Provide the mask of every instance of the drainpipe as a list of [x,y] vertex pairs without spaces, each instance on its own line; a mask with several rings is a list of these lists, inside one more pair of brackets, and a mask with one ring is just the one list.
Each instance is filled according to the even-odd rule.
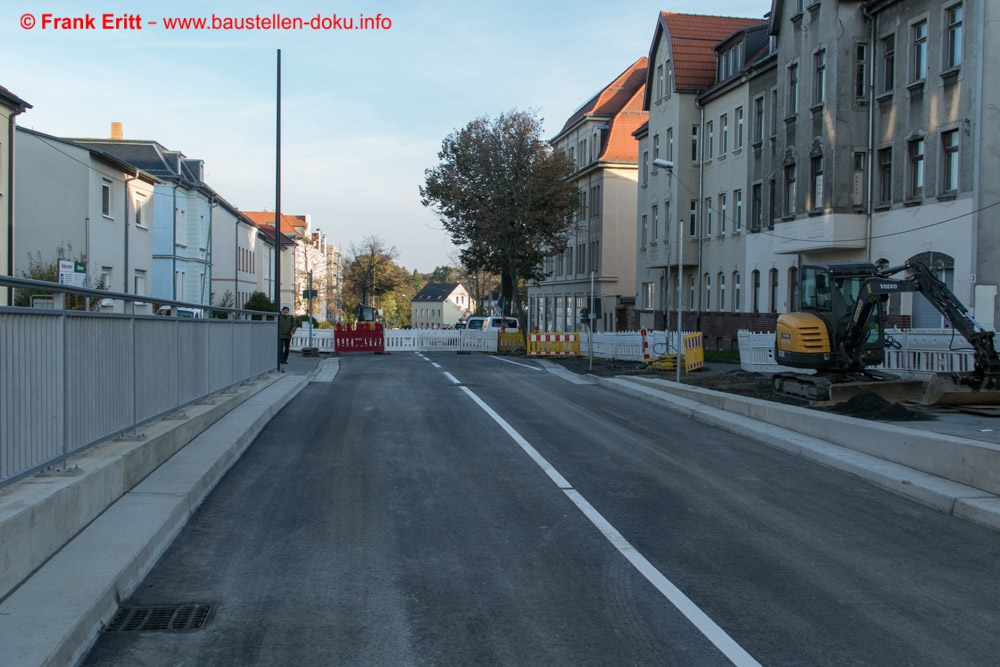
[[[703,232],[707,211],[702,209],[702,228],[697,230],[698,255],[697,260],[697,279],[698,289],[696,330],[701,330],[701,321],[703,302],[703,273],[702,269],[704,233]],[[704,153],[705,130],[704,109],[696,97],[695,101],[700,113],[700,125],[699,134],[701,138],[699,149],[701,154],[698,161],[699,169],[698,202],[697,206],[701,207],[703,203],[704,174],[702,157]]]
[[[984,36],[981,42],[984,48],[980,49],[978,61],[978,70],[973,78],[976,82],[976,91],[979,97],[974,112],[974,127],[970,129],[964,121],[962,133],[975,132],[973,143],[974,168],[973,172],[976,182],[973,188],[973,205],[971,239],[971,272],[979,278],[980,259],[978,255],[978,245],[980,220],[982,185],[980,181],[980,171],[982,156],[982,133],[981,135],[983,105],[982,94],[985,76],[984,56],[986,43],[987,27],[985,16],[985,7],[987,3],[985,1],[978,3],[978,17],[977,25]],[[975,284],[970,280],[970,293],[967,303],[973,304],[973,311],[977,317],[981,317],[975,298]],[[993,304],[989,304],[988,308],[993,311],[997,307]],[[961,137],[959,146],[963,145]],[[984,303],[984,310],[988,306]]]
[[866,262],[872,262],[873,205],[875,158],[875,51],[877,47],[877,19],[867,8],[862,7],[863,14],[868,20],[870,28],[869,71],[868,92],[868,133],[866,150],[868,170],[866,182],[866,204],[865,208],[866,224]]
[[[8,138],[7,145],[8,153],[7,174],[8,178],[6,192],[8,213],[7,222],[7,276],[15,276],[15,226],[14,193],[15,156],[14,147],[16,133],[15,128],[16,124],[15,117],[32,106],[25,103],[22,109],[13,109],[8,118]],[[7,287],[7,305],[13,305],[14,293],[14,288]]]

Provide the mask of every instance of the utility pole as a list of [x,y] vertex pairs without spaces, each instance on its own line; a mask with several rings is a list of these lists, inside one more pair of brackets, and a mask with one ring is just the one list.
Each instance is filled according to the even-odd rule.
[[[275,191],[276,202],[275,211],[275,258],[274,269],[276,321],[281,309],[280,261],[281,243],[281,232],[280,228],[281,210],[281,50],[278,48],[276,67],[276,161],[275,172],[276,176]],[[280,336],[276,336],[276,370],[280,371],[283,352]]]

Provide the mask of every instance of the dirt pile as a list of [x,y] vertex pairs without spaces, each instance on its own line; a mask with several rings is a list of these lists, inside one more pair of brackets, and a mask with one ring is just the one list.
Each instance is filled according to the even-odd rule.
[[933,417],[921,411],[910,409],[902,405],[892,403],[880,396],[870,391],[862,391],[847,401],[827,408],[828,411],[847,416],[880,421],[916,421],[933,419]]

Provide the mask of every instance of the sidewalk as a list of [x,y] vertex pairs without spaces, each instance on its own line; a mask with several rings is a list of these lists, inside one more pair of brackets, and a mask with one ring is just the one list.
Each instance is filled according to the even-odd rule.
[[[96,446],[73,460],[83,471],[72,477],[33,477],[0,493],[0,559],[7,597],[0,602],[0,663],[6,667],[62,666],[76,664],[90,648],[99,631],[112,619],[120,601],[128,597],[206,496],[272,418],[315,377],[333,379],[340,360],[292,355],[288,364],[242,387],[213,396],[210,404],[186,407],[184,418],[164,418],[143,427],[148,437],[141,443],[113,442]],[[157,452],[174,447],[180,449],[161,464],[155,461]],[[96,518],[91,521],[76,508],[93,506]],[[51,557],[41,551],[46,541],[57,544]],[[130,470],[141,464],[152,467],[152,472]]]

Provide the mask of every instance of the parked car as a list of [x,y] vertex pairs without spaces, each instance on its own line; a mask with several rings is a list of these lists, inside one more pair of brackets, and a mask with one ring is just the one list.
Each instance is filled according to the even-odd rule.
[[491,317],[470,317],[467,322],[466,328],[471,330],[488,331],[511,331],[516,332],[519,328],[519,322],[517,318],[511,317],[489,316]]
[[[199,309],[184,307],[176,307],[176,316],[180,318],[201,318],[206,317],[204,309]],[[157,315],[163,316],[167,316],[171,315],[171,306],[163,305],[156,312]]]

